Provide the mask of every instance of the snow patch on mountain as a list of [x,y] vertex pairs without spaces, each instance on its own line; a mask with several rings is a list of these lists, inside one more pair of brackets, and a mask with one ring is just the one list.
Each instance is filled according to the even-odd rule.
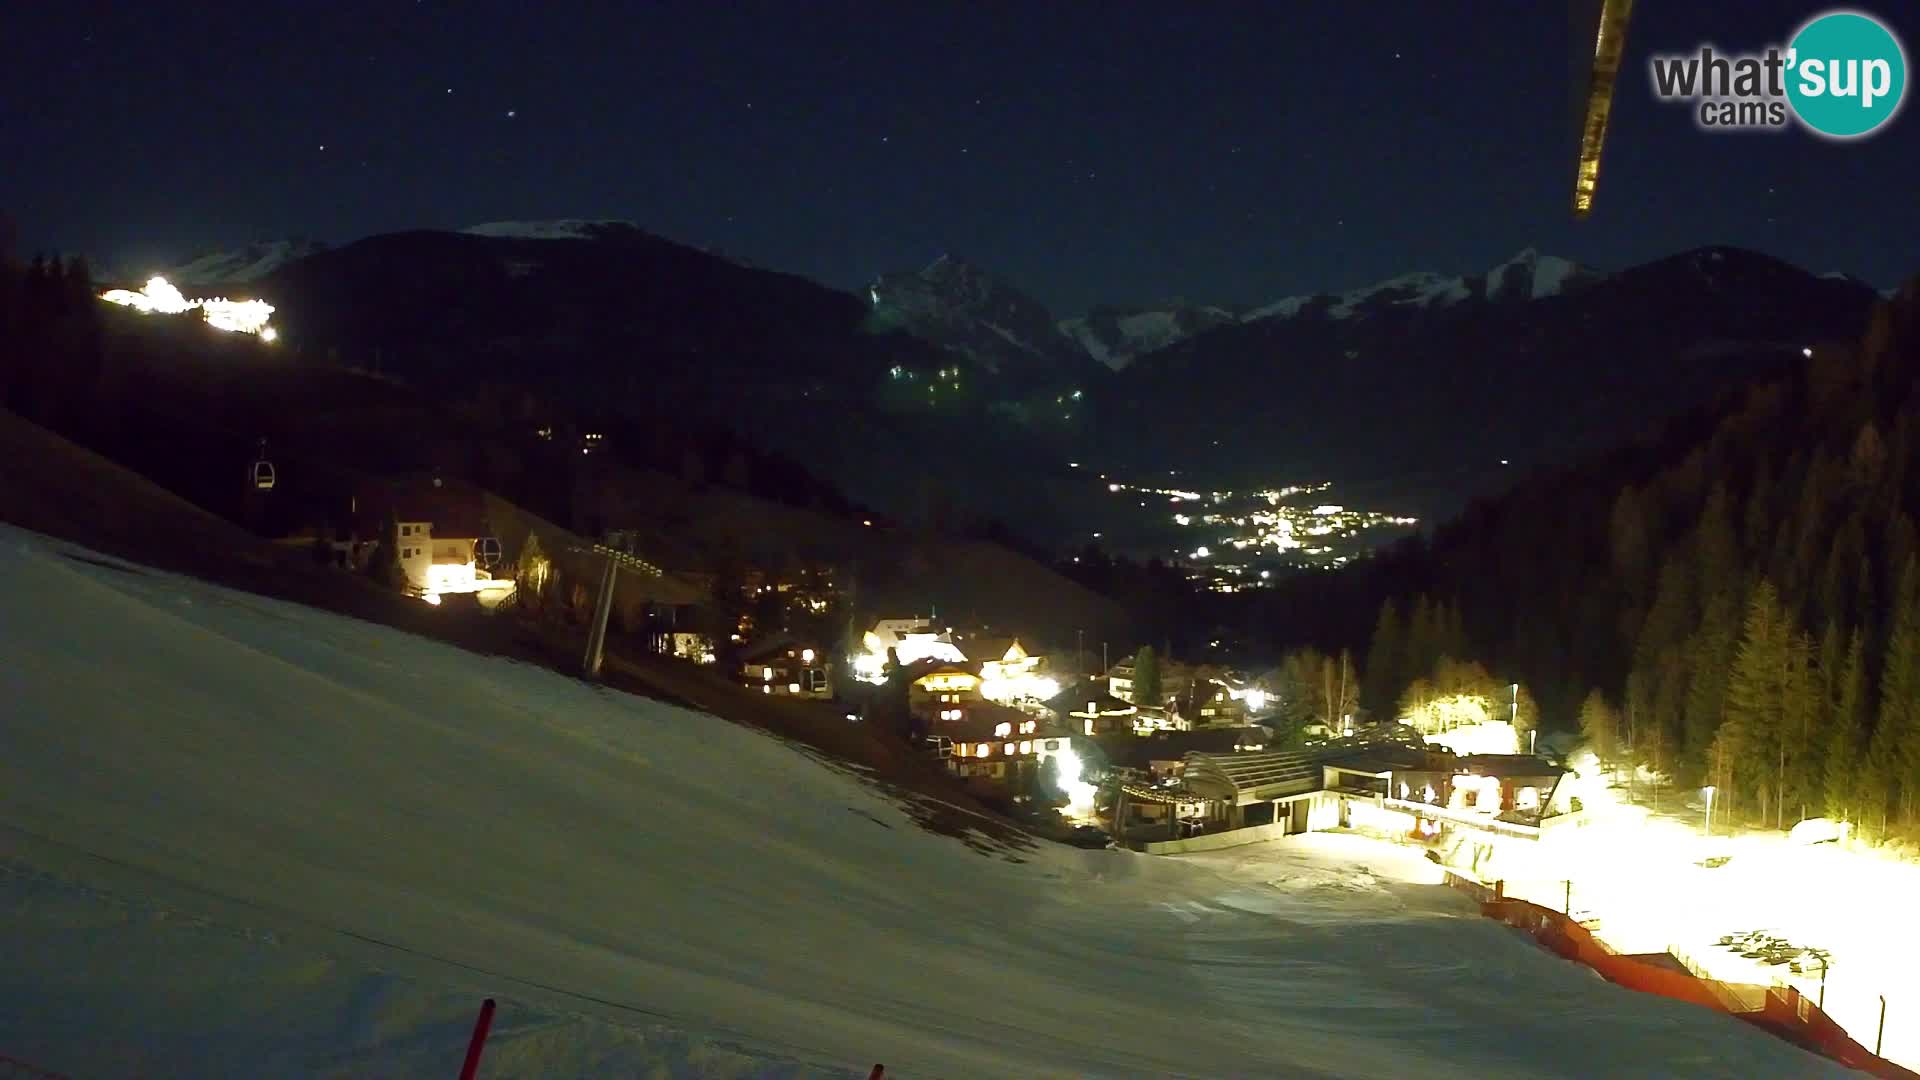
[[543,221],[498,221],[471,226],[460,231],[466,234],[502,238],[555,240],[560,239],[594,239],[602,237],[607,231],[633,230],[638,228],[633,222],[617,219],[556,219]]
[[1254,321],[1271,317],[1292,318],[1319,297],[1312,295],[1298,295],[1284,298],[1268,305],[1251,310],[1246,317],[1246,321]]
[[1324,303],[1326,317],[1338,320],[1348,319],[1362,308],[1376,303],[1420,308],[1445,307],[1470,298],[1474,294],[1464,278],[1444,276],[1430,272],[1414,272],[1340,294],[1320,294],[1288,297],[1249,312],[1245,321],[1276,317],[1291,318],[1314,305]]
[[1125,366],[1126,360],[1116,360],[1113,349],[1089,327],[1085,318],[1065,319],[1057,324],[1060,331],[1084,349],[1098,362],[1116,370]]
[[1175,345],[1213,327],[1238,321],[1238,316],[1228,309],[1211,305],[1195,305],[1177,300],[1140,308],[1100,307],[1082,317],[1063,320],[1057,324],[1060,333],[1078,344],[1097,361],[1114,370],[1122,369],[1138,356]]
[[1488,272],[1486,294],[1488,299],[1497,299],[1507,294],[1523,295],[1527,299],[1537,299],[1560,294],[1576,279],[1586,273],[1577,263],[1561,257],[1540,255],[1534,248],[1527,248]]
[[1308,312],[1317,312],[1330,319],[1343,320],[1384,308],[1444,309],[1482,296],[1488,300],[1535,300],[1559,294],[1597,275],[1569,259],[1542,255],[1529,247],[1481,276],[1449,276],[1428,272],[1414,272],[1338,294],[1293,295],[1252,310],[1243,319],[1248,322],[1272,318],[1292,318]]
[[283,239],[252,244],[237,250],[208,253],[164,272],[163,276],[178,286],[210,286],[251,282],[271,274],[282,266],[327,249],[325,243],[302,239]]

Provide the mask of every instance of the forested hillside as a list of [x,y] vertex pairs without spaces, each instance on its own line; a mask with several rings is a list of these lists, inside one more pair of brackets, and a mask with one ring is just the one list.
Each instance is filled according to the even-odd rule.
[[[1745,388],[1669,425],[1660,436],[1576,468],[1537,476],[1503,499],[1476,504],[1460,519],[1346,573],[1300,584],[1277,613],[1328,644],[1370,642],[1363,692],[1374,713],[1396,713],[1416,680],[1464,660],[1480,661],[1497,682],[1518,681],[1536,689],[1547,725],[1584,722],[1604,750],[1612,745],[1688,784],[1715,784],[1738,812],[1790,823],[1802,813],[1841,813],[1865,825],[1912,824],[1920,807],[1920,548],[1914,519],[1920,514],[1920,279],[1875,310],[1860,341],[1818,344],[1795,371]],[[1355,620],[1373,618],[1371,637]]]

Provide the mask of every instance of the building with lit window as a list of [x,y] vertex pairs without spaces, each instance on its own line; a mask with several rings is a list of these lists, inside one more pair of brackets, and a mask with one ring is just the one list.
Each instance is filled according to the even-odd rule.
[[1073,753],[1073,735],[1015,710],[989,705],[964,719],[937,724],[929,737],[953,774],[977,786],[1018,790],[1032,781],[1052,756]]
[[970,713],[983,711],[990,704],[980,695],[981,680],[977,665],[932,659],[923,659],[906,666],[909,712],[929,730],[964,720]]
[[1087,681],[1063,691],[1045,703],[1056,718],[1060,726],[1077,734],[1090,737],[1122,733],[1131,734],[1135,728],[1139,710],[1131,703],[1107,693],[1102,680]]
[[363,484],[352,502],[356,534],[380,539],[390,518],[398,521],[398,557],[411,591],[431,599],[440,595],[477,592],[493,579],[487,561],[498,554],[498,541],[483,551],[486,540],[494,536],[482,491],[435,476],[411,476]]
[[743,686],[770,695],[826,700],[833,696],[830,675],[830,663],[823,645],[807,641],[792,635],[781,635],[752,644],[741,652],[736,678]]

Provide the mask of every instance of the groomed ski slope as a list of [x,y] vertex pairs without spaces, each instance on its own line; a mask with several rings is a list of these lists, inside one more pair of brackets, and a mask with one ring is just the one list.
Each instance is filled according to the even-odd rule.
[[1050,847],[994,855],[916,828],[902,809],[862,780],[771,738],[704,716],[326,614],[111,562],[47,538],[0,526],[9,574],[0,609],[0,1053],[74,1075],[454,1075],[479,998],[502,1001],[482,1076],[861,1076],[876,1061],[900,1077],[1182,1076],[1425,1077],[1657,1076],[1815,1077],[1843,1072],[1727,1017],[1613,987],[1481,918],[1398,849],[1342,836],[1178,860]]

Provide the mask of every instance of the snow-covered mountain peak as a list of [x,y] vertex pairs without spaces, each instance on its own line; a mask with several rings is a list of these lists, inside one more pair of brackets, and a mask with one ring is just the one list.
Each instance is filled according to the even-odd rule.
[[1077,352],[1072,342],[1064,339],[1044,306],[977,265],[949,253],[941,255],[919,271],[883,274],[869,286],[868,295],[876,312],[922,337],[969,356],[991,370],[1001,370],[1004,361],[1018,357],[1021,363],[1042,357],[1056,362]]
[[1138,356],[1177,344],[1207,329],[1237,321],[1237,317],[1231,310],[1211,305],[1197,305],[1177,300],[1140,308],[1098,307],[1082,317],[1063,320],[1058,323],[1059,331],[1075,342],[1097,361],[1114,370],[1124,368]]
[[1561,293],[1574,281],[1592,273],[1570,260],[1555,256],[1543,256],[1535,248],[1527,247],[1486,274],[1486,293],[1488,300],[1509,296],[1527,299],[1539,299]]

